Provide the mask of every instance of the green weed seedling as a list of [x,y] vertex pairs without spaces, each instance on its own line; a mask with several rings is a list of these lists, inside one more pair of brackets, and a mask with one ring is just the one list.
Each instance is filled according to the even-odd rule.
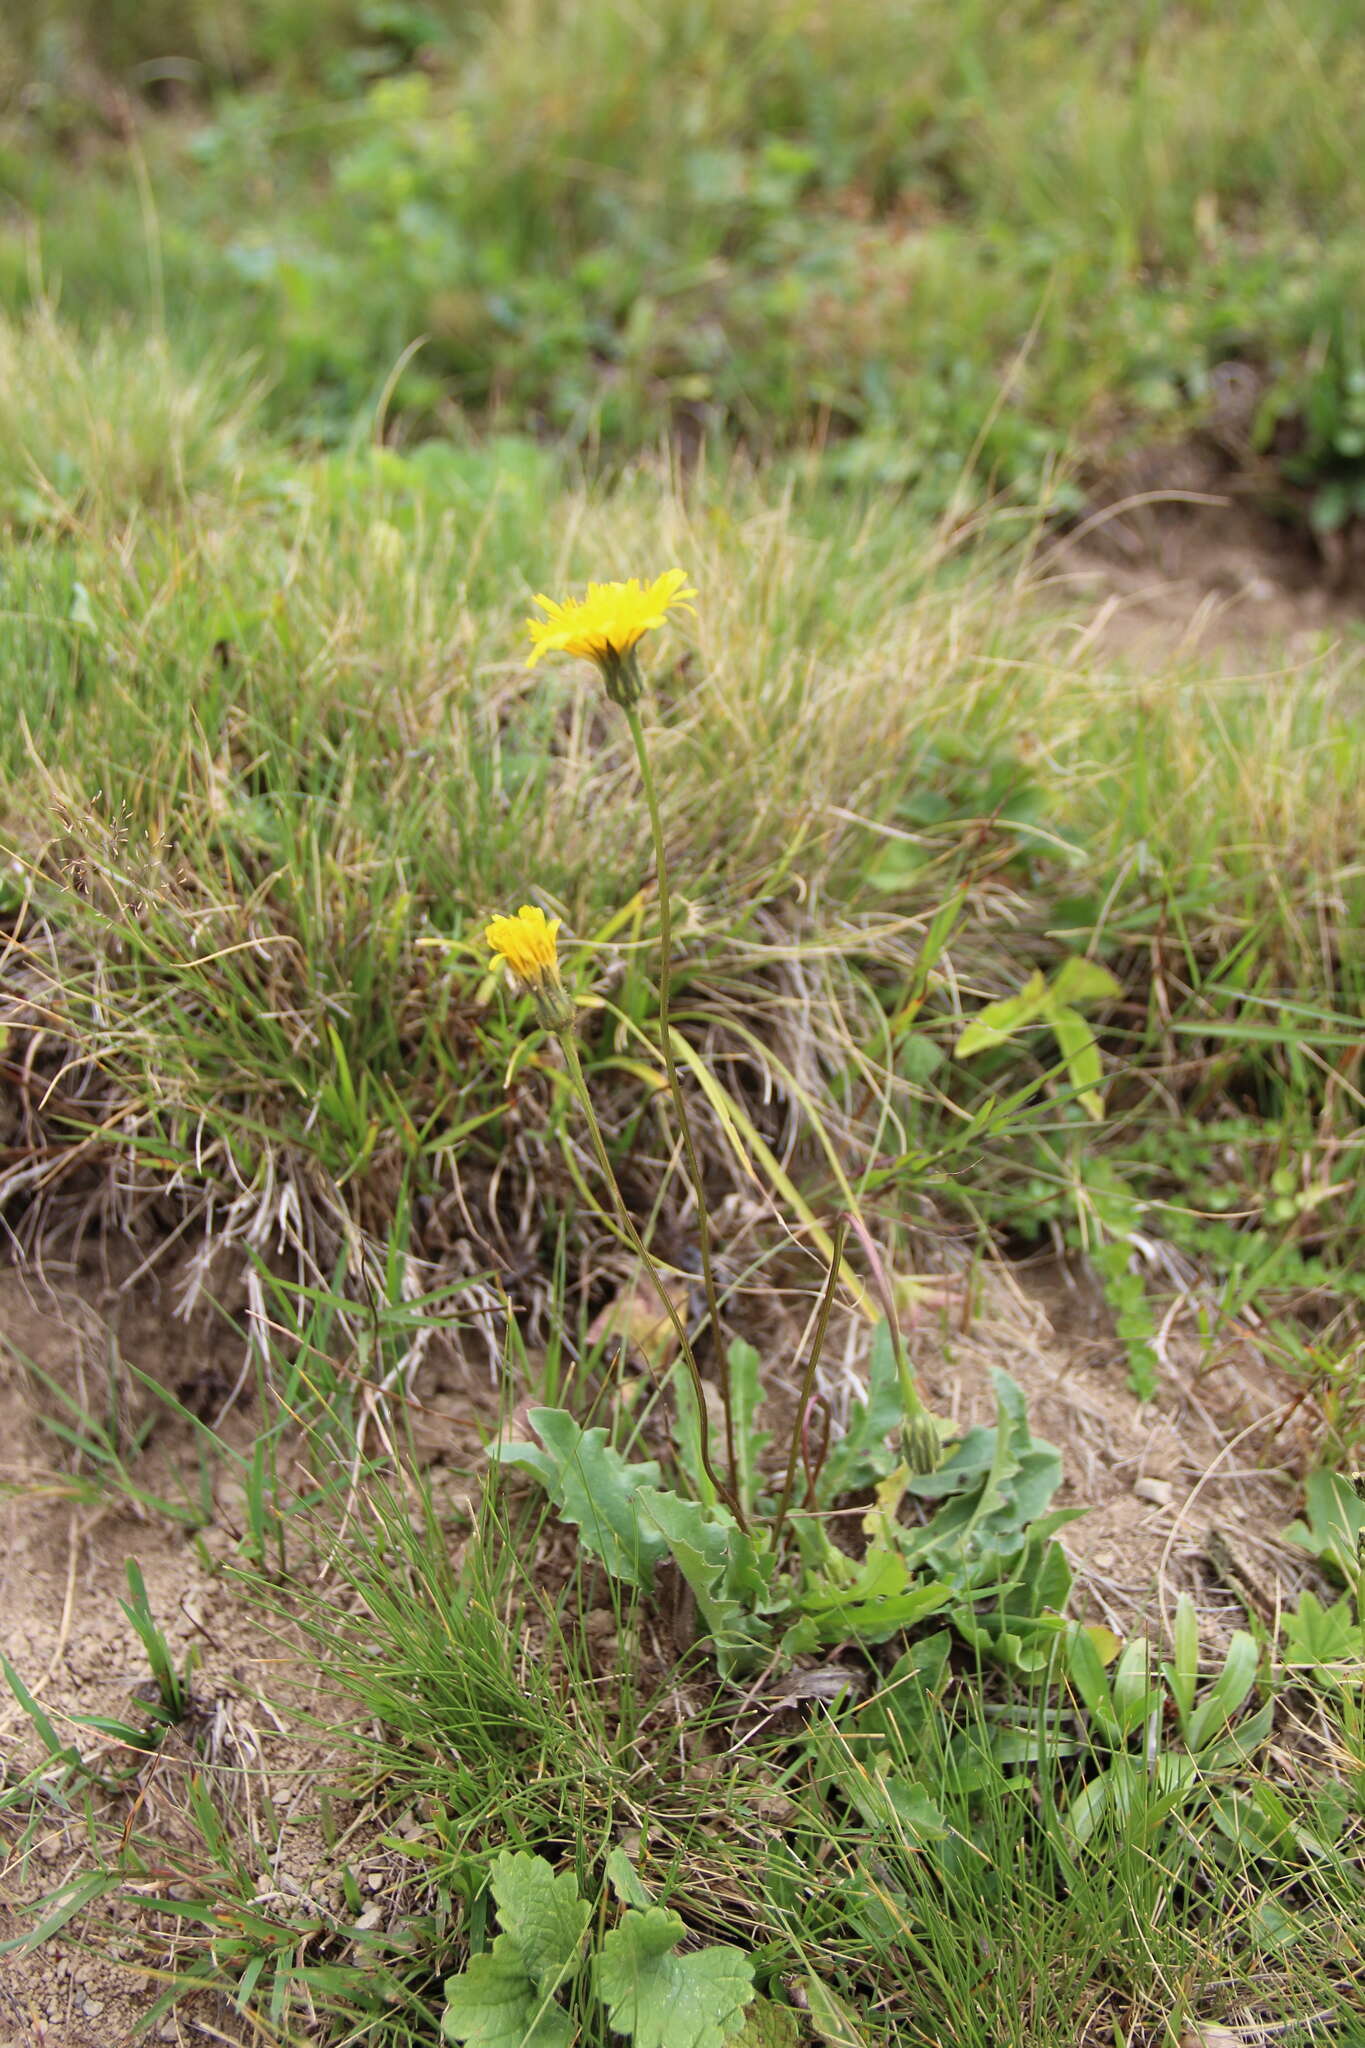
[[[1199,1809],[1218,1810],[1218,1794],[1245,1771],[1271,1731],[1274,1709],[1269,1699],[1239,1719],[1258,1678],[1261,1652],[1246,1632],[1235,1633],[1213,1682],[1201,1685],[1198,1624],[1193,1602],[1183,1593],[1177,1605],[1172,1658],[1156,1667],[1150,1644],[1137,1638],[1122,1649],[1111,1678],[1106,1671],[1093,1631],[1075,1627],[1065,1639],[1065,1670],[1086,1711],[1092,1753],[1101,1766],[1068,1801],[1063,1818],[1068,1834],[1079,1847],[1090,1842],[1106,1810],[1148,1832],[1177,1818],[1190,1822]],[[1174,1724],[1174,1740],[1168,1739],[1167,1716]]]
[[1365,1569],[1365,1500],[1348,1478],[1321,1467],[1310,1474],[1305,1487],[1306,1520],[1296,1520],[1285,1532],[1285,1539],[1305,1549],[1337,1579],[1348,1587],[1358,1602]]
[[1284,1611],[1281,1617],[1281,1639],[1286,1672],[1296,1676],[1306,1676],[1321,1684],[1348,1678],[1359,1680],[1365,1676],[1365,1645],[1355,1603],[1346,1595],[1326,1607],[1310,1589],[1303,1590],[1295,1607]]
[[1037,969],[1017,994],[987,1005],[966,1023],[953,1048],[960,1060],[1001,1047],[1025,1029],[1042,1028],[1053,1034],[1067,1079],[1087,1116],[1098,1123],[1105,1111],[1099,1090],[1104,1072],[1095,1033],[1083,1012],[1102,1003],[1112,1003],[1122,996],[1122,986],[1106,968],[1094,961],[1072,955],[1050,979]]
[[1281,1617],[1282,1672],[1287,1680],[1315,1688],[1338,1734],[1344,1761],[1348,1761],[1357,1805],[1365,1791],[1365,1627],[1361,1619],[1362,1581],[1358,1581],[1354,1592],[1325,1607],[1310,1589],[1304,1589],[1295,1608],[1285,1610]]
[[1281,1614],[1281,1633],[1285,1675],[1318,1688],[1336,1724],[1345,1756],[1350,1759],[1357,1800],[1365,1789],[1365,1506],[1354,1487],[1338,1474],[1322,1468],[1309,1476],[1306,1488],[1307,1522],[1295,1522],[1284,1534],[1311,1552],[1347,1589],[1341,1598],[1325,1606],[1310,1588],[1302,1590],[1296,1607]]
[[183,1720],[190,1703],[189,1664],[183,1675],[177,1671],[172,1652],[163,1632],[152,1614],[141,1568],[133,1558],[125,1561],[130,1600],[119,1602],[123,1612],[133,1627],[146,1653],[157,1690],[157,1707],[160,1718],[173,1725]]

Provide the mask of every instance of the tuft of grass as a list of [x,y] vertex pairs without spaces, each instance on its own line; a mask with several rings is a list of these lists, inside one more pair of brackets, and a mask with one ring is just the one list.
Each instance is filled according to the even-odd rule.
[[[0,519],[21,531],[81,536],[92,519],[125,530],[151,514],[185,505],[201,494],[230,495],[255,401],[247,376],[224,359],[210,359],[188,374],[163,339],[147,332],[109,330],[90,346],[80,342],[52,305],[44,302],[20,317],[0,319]],[[70,623],[85,623],[78,604]]]
[[[1183,1239],[1200,1146],[1260,1237],[1190,1250],[1260,1276],[1223,1303],[1228,1319],[1314,1289],[1329,1303],[1359,1222],[1356,1045],[1362,976],[1360,648],[1348,638],[1256,675],[1137,674],[1081,642],[1007,514],[976,526],[970,549],[913,506],[863,505],[810,474],[776,483],[742,469],[575,484],[560,458],[519,437],[291,460],[258,422],[212,443],[234,468],[141,508],[130,554],[126,477],[104,478],[75,525],[26,527],[10,553],[15,605],[0,617],[0,749],[8,764],[7,1011],[30,1137],[0,1168],[4,1200],[38,1232],[94,1164],[107,1218],[153,1186],[237,1247],[283,1240],[323,1284],[341,1248],[380,1285],[395,1210],[420,1262],[495,1182],[511,1197],[514,1234],[469,1245],[470,1264],[544,1272],[570,1213],[599,1272],[620,1260],[590,1213],[563,1085],[514,998],[486,979],[485,917],[536,894],[566,922],[566,971],[583,1005],[582,1049],[638,1209],[667,1234],[685,1208],[654,1083],[656,905],[629,752],[584,675],[525,673],[522,624],[531,591],[656,561],[685,561],[704,595],[693,646],[663,651],[646,706],[681,917],[676,1023],[713,1072],[700,1126],[715,1190],[766,1189],[739,1261],[770,1257],[781,1211],[804,1213],[870,1201],[889,1230],[936,1191],[1013,1230],[1056,1223],[1087,1251],[1105,1245],[1115,1305],[1149,1341],[1126,1246],[1144,1228]],[[1104,962],[1123,992],[1095,1022],[1111,1082],[1099,1131],[1068,1096],[1051,1041],[1035,1032],[961,1065],[951,1051],[973,1009],[1084,953]],[[1185,1167],[1160,1174],[1172,1109],[1187,1119]]]

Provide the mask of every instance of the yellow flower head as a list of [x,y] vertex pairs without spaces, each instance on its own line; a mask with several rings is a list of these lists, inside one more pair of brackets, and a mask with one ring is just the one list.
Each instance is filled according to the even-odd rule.
[[640,687],[634,649],[644,634],[663,624],[673,607],[689,608],[697,592],[688,586],[686,572],[672,568],[644,587],[636,577],[624,582],[590,584],[585,598],[558,602],[540,593],[534,600],[548,616],[526,621],[533,646],[527,665],[532,666],[546,653],[563,652],[596,662],[612,700],[628,708],[638,700]]
[[537,906],[523,905],[515,916],[498,916],[486,926],[485,937],[496,958],[502,959],[534,998],[543,1023],[552,1030],[563,1030],[573,1021],[574,1007],[562,984],[559,971],[556,936],[561,920],[548,918]]

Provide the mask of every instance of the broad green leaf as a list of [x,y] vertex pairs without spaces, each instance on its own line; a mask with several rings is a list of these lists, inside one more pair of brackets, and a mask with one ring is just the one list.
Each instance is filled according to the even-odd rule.
[[1228,1770],[1242,1770],[1251,1756],[1268,1738],[1271,1732],[1274,1714],[1274,1702],[1267,1700],[1260,1708],[1228,1727],[1218,1740],[1205,1740],[1195,1756],[1190,1757],[1191,1764],[1204,1774]]
[[1103,1101],[1098,1091],[1103,1078],[1103,1069],[1099,1048],[1089,1023],[1075,1010],[1060,1006],[1049,1013],[1049,1020],[1071,1083],[1083,1108],[1093,1121],[1102,1121],[1104,1113]]
[[1310,1474],[1305,1486],[1307,1522],[1297,1521],[1284,1531],[1285,1539],[1306,1549],[1351,1587],[1361,1568],[1361,1554],[1365,1539],[1365,1501],[1345,1477],[1321,1467]]
[[909,1031],[898,1041],[895,1054],[896,1071],[904,1079],[915,1085],[923,1086],[943,1064],[946,1056],[941,1046],[922,1031]]
[[1161,1685],[1153,1683],[1155,1659],[1151,1644],[1144,1638],[1135,1638],[1126,1645],[1119,1657],[1112,1681],[1113,1697],[1124,1733],[1128,1734],[1146,1722],[1163,1707],[1165,1695]]
[[727,1352],[731,1403],[733,1412],[737,1470],[735,1479],[740,1501],[747,1516],[753,1511],[756,1497],[755,1465],[758,1454],[770,1440],[768,1434],[756,1431],[756,1416],[762,1397],[760,1354],[754,1347],[741,1339],[734,1339]]
[[607,1441],[604,1427],[583,1430],[565,1410],[538,1408],[529,1412],[529,1421],[545,1448],[518,1444],[495,1446],[490,1454],[505,1463],[521,1466],[541,1480],[563,1519],[579,1528],[582,1542],[619,1580],[650,1590],[654,1566],[665,1553],[665,1544],[656,1531],[641,1521],[637,1494],[643,1486],[656,1486],[661,1475],[655,1460],[629,1465]]
[[[708,1509],[717,1505],[718,1493],[701,1454],[702,1413],[690,1371],[680,1359],[673,1368],[669,1382],[674,1401],[676,1414],[674,1441],[678,1464],[699,1501]],[[714,1425],[709,1407],[707,1414],[710,1448],[714,1462],[720,1432]]]
[[1187,1593],[1182,1593],[1178,1599],[1173,1634],[1173,1661],[1163,1666],[1163,1671],[1176,1703],[1182,1724],[1187,1723],[1193,1707],[1198,1673],[1198,1623],[1194,1604]]
[[770,1595],[772,1558],[761,1558],[753,1541],[725,1508],[706,1510],[700,1504],[652,1487],[641,1487],[638,1496],[640,1510],[676,1562],[693,1593],[723,1677],[763,1655],[771,1630],[760,1614]]
[[939,1581],[912,1583],[905,1556],[884,1547],[873,1547],[848,1585],[834,1586],[817,1582],[803,1590],[798,1605],[814,1625],[812,1645],[833,1644],[854,1636],[866,1644],[876,1644],[942,1610],[952,1598],[952,1588]]
[[1111,1741],[1116,1740],[1122,1731],[1109,1681],[1098,1651],[1087,1629],[1077,1626],[1069,1634],[1066,1641],[1067,1672],[1092,1719]]
[[736,1948],[720,1945],[677,1955],[677,1945],[687,1931],[679,1915],[654,1906],[646,1912],[627,1911],[620,1925],[605,1936],[595,1965],[597,1994],[608,2007],[612,2029],[633,2036],[634,2048],[722,2048],[742,2029],[744,2010],[753,1995],[753,1968],[749,1958]]
[[1258,1898],[1252,1913],[1252,1939],[1263,1952],[1280,1953],[1302,1939],[1310,1930],[1312,1923],[1307,1916],[1288,1911],[1269,1893]]
[[900,1464],[875,1486],[873,1506],[863,1515],[861,1524],[864,1535],[869,1539],[869,1545],[887,1546],[895,1537],[898,1513],[910,1475],[908,1466]]
[[1360,1676],[1363,1650],[1361,1629],[1348,1599],[1343,1598],[1326,1608],[1309,1589],[1301,1594],[1297,1609],[1286,1612],[1282,1617],[1285,1663],[1293,1667],[1317,1667],[1318,1673],[1329,1677],[1334,1675],[1321,1667],[1342,1666],[1344,1676]]
[[569,2048],[574,2031],[569,2015],[531,1981],[514,1940],[500,1933],[490,1950],[473,1956],[464,1972],[445,1981],[446,2008],[441,2025],[446,2041],[469,2044],[471,2048]]
[[1072,956],[1064,962],[1053,978],[1049,990],[1052,1003],[1080,1008],[1096,1003],[1119,1000],[1123,994],[1122,986],[1111,972],[1099,963],[1083,956]]
[[1075,1842],[1082,1845],[1090,1840],[1109,1806],[1114,1771],[1128,1767],[1125,1760],[1100,1772],[1085,1785],[1065,1810],[1064,1823],[1067,1831]]
[[[771,1438],[756,1428],[756,1414],[762,1398],[760,1355],[751,1344],[735,1338],[727,1353],[736,1456],[736,1488],[746,1516],[753,1512],[757,1493],[755,1462]],[[681,1360],[673,1369],[670,1383],[677,1412],[676,1452],[698,1498],[708,1507],[716,1504],[716,1492],[700,1456],[700,1429],[696,1390],[690,1373]],[[708,1412],[713,1463],[722,1464],[724,1434],[715,1404]]]
[[1062,1479],[1062,1460],[1054,1446],[1030,1437],[1024,1394],[1008,1374],[997,1368],[992,1371],[998,1405],[995,1428],[974,1427],[948,1460],[932,1474],[909,1479],[906,1489],[924,1500],[956,1495],[956,1500],[934,1517],[926,1529],[912,1532],[914,1549],[938,1555],[946,1544],[961,1545],[978,1527],[982,1535],[1020,1534],[1040,1517]]
[[1232,1637],[1221,1673],[1194,1711],[1190,1718],[1187,1738],[1192,1749],[1198,1751],[1223,1728],[1243,1703],[1254,1685],[1259,1661],[1259,1650],[1253,1638],[1244,1631],[1237,1631]]
[[1020,1030],[1037,1021],[1048,1006],[1049,994],[1042,971],[1035,971],[1016,995],[988,1004],[970,1020],[959,1035],[954,1048],[955,1056],[961,1059],[969,1058],[979,1051],[998,1047]]
[[800,2030],[795,2013],[787,2006],[779,2005],[768,1999],[756,1996],[747,2009],[743,2026],[733,2040],[733,2048],[800,2048]]
[[888,1748],[860,1743],[855,1748],[840,1730],[827,1725],[812,1732],[809,1750],[844,1796],[868,1825],[913,1845],[943,1840],[950,1832],[945,1818],[923,1787],[898,1770]]
[[640,1877],[636,1866],[624,1849],[618,1845],[609,1851],[605,1860],[605,1875],[620,1904],[646,1909],[653,1902]]
[[949,1457],[933,1473],[911,1476],[906,1483],[906,1489],[922,1499],[935,1499],[968,1491],[972,1485],[990,1471],[996,1453],[996,1431],[982,1424],[971,1427]]
[[591,1906],[580,1897],[572,1870],[557,1876],[544,1858],[527,1852],[501,1852],[492,1862],[490,1881],[501,1929],[515,1941],[529,1975],[542,1992],[553,1991],[563,1980],[578,1957],[591,1915]]
[[866,1401],[852,1401],[845,1433],[831,1448],[818,1481],[819,1505],[827,1508],[847,1493],[858,1491],[888,1474],[899,1461],[899,1450],[889,1448],[887,1440],[902,1420],[903,1407],[892,1332],[884,1319],[874,1331],[869,1358],[869,1381]]

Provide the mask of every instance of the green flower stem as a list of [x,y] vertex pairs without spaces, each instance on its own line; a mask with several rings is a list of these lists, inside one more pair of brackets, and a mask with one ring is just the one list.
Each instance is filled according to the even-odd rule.
[[836,1223],[828,1276],[821,1303],[793,1423],[787,1463],[782,1490],[772,1524],[774,1547],[779,1543],[791,1500],[798,1454],[817,1369],[826,1338],[839,1274],[841,1269],[847,1225],[842,1217]]
[[705,1191],[672,1045],[670,1011],[672,930],[670,894],[661,816],[644,733],[635,703],[622,704],[633,740],[650,818],[657,879],[660,925],[659,1007],[661,1048],[667,1080],[684,1149],[687,1171],[696,1200],[699,1251],[708,1313],[715,1349],[725,1431],[726,1459],[730,1478],[729,1501],[736,1506],[738,1465],[731,1392],[711,1249]]
[[923,1400],[903,1342],[895,1300],[881,1256],[862,1217],[854,1210],[846,1212],[847,1224],[854,1230],[867,1256],[875,1289],[881,1302],[891,1340],[903,1412],[902,1447],[911,1472],[925,1476],[937,1469],[942,1457],[942,1439],[933,1416]]
[[587,1124],[597,1162],[613,1198],[623,1231],[647,1272],[670,1323],[693,1383],[698,1409],[698,1445],[703,1468],[717,1498],[727,1502],[742,1527],[747,1528],[743,1510],[732,1487],[727,1487],[715,1470],[711,1460],[704,1385],[686,1329],[659,1270],[629,1212],[610,1159],[583,1070],[575,1038],[570,1027],[557,1032],[572,1082]]

